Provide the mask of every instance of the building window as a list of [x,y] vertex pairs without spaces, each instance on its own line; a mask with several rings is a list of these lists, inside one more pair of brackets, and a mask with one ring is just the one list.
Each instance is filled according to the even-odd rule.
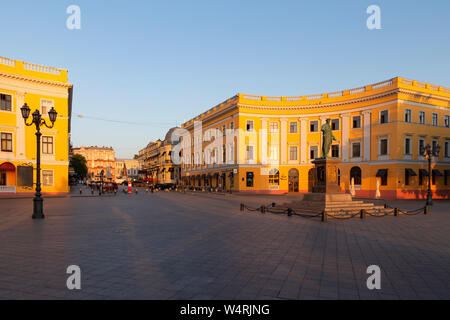
[[278,133],[278,122],[270,122],[270,132],[271,134],[275,134]]
[[253,187],[254,183],[254,173],[252,172],[247,172],[246,175],[246,186],[249,187]]
[[438,126],[438,114],[436,113],[432,113],[432,125],[434,126]]
[[1,133],[1,151],[4,152],[12,152],[12,133]]
[[53,137],[49,136],[43,136],[42,139],[42,153],[45,154],[53,154]]
[[423,139],[419,139],[419,146],[418,150],[419,156],[424,156],[420,153],[422,149],[423,151],[425,147],[425,140]]
[[298,126],[297,122],[290,122],[290,131],[288,132],[293,133],[297,133],[298,131]]
[[444,125],[445,127],[450,128],[450,115],[445,115],[444,118]]
[[388,153],[388,139],[381,139],[380,142],[380,155],[387,155]]
[[41,113],[42,115],[46,115],[50,109],[54,106],[53,101],[51,100],[42,99],[41,102]]
[[252,120],[247,120],[246,125],[246,131],[251,132],[253,132],[254,128],[254,121]]
[[450,143],[447,141],[445,141],[444,144],[444,157],[449,158],[450,158],[450,152],[449,148],[450,150],[449,145]]
[[253,160],[254,148],[254,146],[246,146],[246,160]]
[[279,146],[277,145],[270,145],[269,156],[270,160],[274,161],[278,161],[279,157]]
[[42,185],[45,187],[52,187],[53,185],[53,170],[42,170]]
[[272,169],[269,173],[269,184],[274,185],[279,185],[279,170],[277,169]]
[[356,129],[357,128],[361,128],[361,116],[354,116],[353,119],[353,125],[352,127]]
[[226,136],[226,126],[224,125],[222,126],[223,136]]
[[231,122],[230,124],[230,128],[233,132],[234,128],[234,122]]
[[339,130],[339,119],[332,119],[331,122],[331,129],[334,130]]
[[405,138],[405,151],[404,149],[405,155],[410,155],[411,153],[411,138]]
[[290,146],[289,149],[289,160],[293,160],[294,161],[298,160],[298,147],[296,146]]
[[361,157],[361,143],[359,142],[354,142],[356,143],[352,143],[352,158],[357,158]]
[[5,111],[11,111],[11,95],[1,94],[0,95],[0,110]]
[[310,159],[312,160],[317,158],[318,156],[318,146],[311,146],[310,149]]
[[318,132],[318,121],[310,121],[310,132]]
[[432,151],[434,152],[435,151],[438,144],[438,141],[437,140],[433,140],[432,143]]
[[419,124],[425,124],[426,118],[425,112],[423,111],[419,111]]
[[410,123],[412,120],[412,113],[411,109],[405,109],[405,122],[406,122]]
[[332,145],[331,152],[332,150],[332,157],[335,158],[339,158],[339,145]]
[[389,115],[388,110],[384,110],[380,112],[380,124],[388,123],[389,121]]
[[361,180],[362,182],[361,176],[362,176],[360,167],[352,167],[350,171],[350,184],[353,178],[353,183],[356,185],[361,185]]

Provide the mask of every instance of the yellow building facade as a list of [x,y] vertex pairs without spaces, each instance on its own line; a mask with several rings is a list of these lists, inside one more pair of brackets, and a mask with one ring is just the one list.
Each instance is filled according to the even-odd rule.
[[[432,190],[436,198],[450,198],[450,89],[417,81],[397,77],[386,81],[353,89],[324,94],[289,97],[260,96],[239,94],[183,124],[182,128],[188,132],[182,138],[183,151],[182,176],[184,184],[199,188],[210,186],[228,191],[263,193],[312,192],[312,160],[321,156],[321,126],[330,118],[335,140],[328,156],[340,159],[339,178],[341,189],[361,197],[404,198],[425,198],[428,185],[428,174],[432,175]],[[438,159],[434,158],[430,172],[425,158],[419,154],[420,146],[428,144],[442,147]],[[202,134],[196,133],[196,128],[201,124]],[[226,135],[223,131],[231,133],[232,138]],[[215,137],[211,140],[211,130]]]
[[37,109],[43,114],[43,118],[50,125],[48,112],[53,106],[58,114],[54,127],[50,129],[41,126],[41,185],[43,194],[50,194],[67,193],[69,189],[68,180],[70,125],[73,85],[68,83],[68,74],[67,70],[33,64],[25,62],[0,57],[0,136],[1,140],[0,151],[0,195],[11,194],[33,193],[36,181],[36,127],[25,125],[20,109],[26,102],[33,113]]

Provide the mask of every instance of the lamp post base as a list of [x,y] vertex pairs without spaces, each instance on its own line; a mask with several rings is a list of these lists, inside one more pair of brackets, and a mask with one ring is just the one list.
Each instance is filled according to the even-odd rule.
[[33,200],[33,213],[32,218],[35,219],[44,219],[45,217],[43,213],[43,198],[39,197],[35,197]]

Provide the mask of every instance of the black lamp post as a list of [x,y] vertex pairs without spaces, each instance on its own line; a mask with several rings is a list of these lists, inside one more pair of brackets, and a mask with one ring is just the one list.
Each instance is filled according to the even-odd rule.
[[432,171],[431,170],[431,165],[432,157],[439,157],[440,147],[438,144],[432,148],[428,143],[425,147],[421,146],[420,150],[420,154],[428,159],[428,183],[427,200],[426,204],[427,206],[431,206],[433,205],[432,201],[431,182]]
[[36,165],[36,190],[35,197],[33,200],[34,204],[33,208],[33,212],[32,219],[44,219],[43,208],[43,200],[41,196],[40,169],[40,161],[41,155],[40,151],[41,139],[40,127],[44,125],[48,128],[53,128],[55,122],[57,117],[57,113],[53,107],[51,109],[48,113],[51,122],[51,126],[48,125],[38,110],[35,111],[32,115],[32,122],[28,124],[27,120],[30,114],[30,110],[29,106],[25,103],[21,109],[21,112],[25,122],[26,126],[31,126],[34,124],[36,127],[37,146]]

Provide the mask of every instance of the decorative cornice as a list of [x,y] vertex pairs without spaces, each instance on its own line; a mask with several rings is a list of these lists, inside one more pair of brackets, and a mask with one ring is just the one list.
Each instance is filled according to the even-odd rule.
[[324,108],[331,107],[336,107],[355,104],[358,103],[370,101],[390,96],[394,95],[398,93],[398,88],[392,90],[377,94],[360,98],[337,102],[318,104],[319,103],[308,105],[284,106],[275,106],[253,105],[248,105],[239,103],[237,107],[242,107],[250,109],[256,109],[274,111],[284,111],[311,110]]
[[28,77],[21,75],[13,74],[1,71],[0,72],[0,77],[4,77],[4,78],[20,80],[30,82],[49,85],[52,86],[62,87],[69,88],[73,87],[73,85],[69,83],[54,81],[42,79]]

